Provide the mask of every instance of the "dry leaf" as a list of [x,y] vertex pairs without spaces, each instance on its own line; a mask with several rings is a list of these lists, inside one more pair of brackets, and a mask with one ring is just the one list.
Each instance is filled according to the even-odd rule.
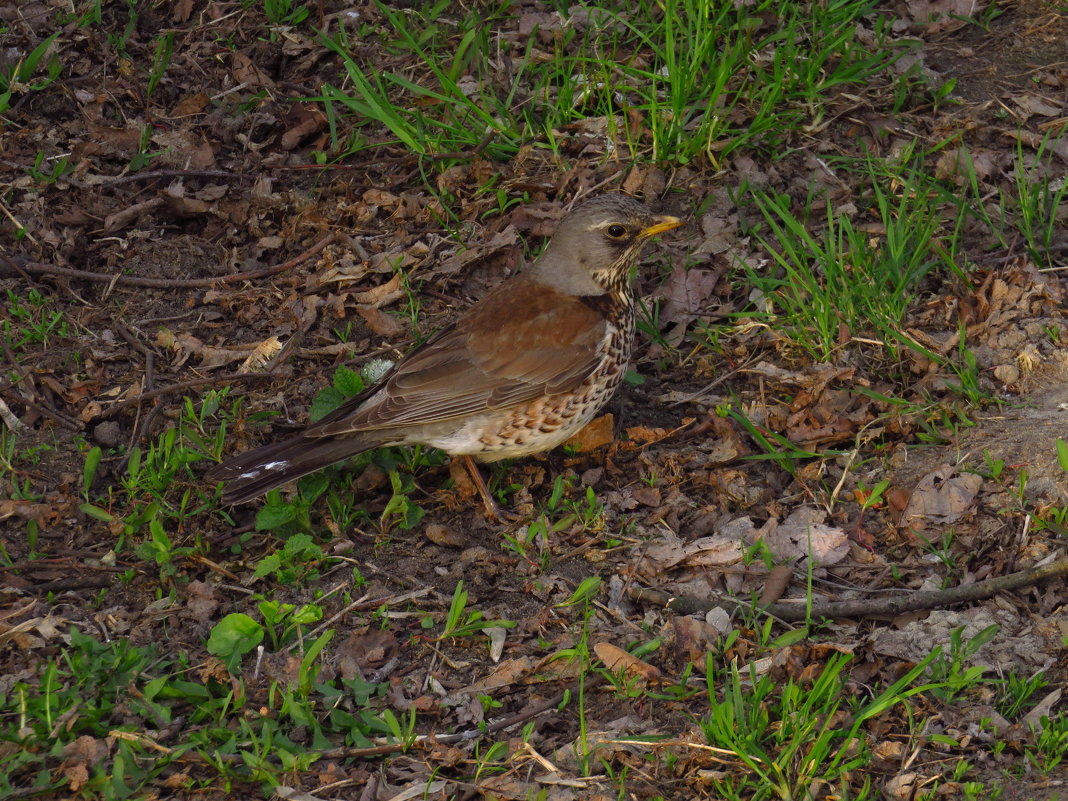
[[238,368],[237,372],[242,373],[258,372],[272,358],[282,349],[282,345],[277,337],[271,337],[257,345],[253,351]]
[[665,301],[660,312],[660,320],[662,324],[674,324],[674,328],[665,336],[671,345],[678,345],[684,338],[688,325],[700,315],[711,309],[716,287],[722,274],[721,270],[686,269],[680,264],[675,267],[670,276],[661,289],[661,294]]
[[378,308],[391,303],[404,295],[401,273],[397,272],[385,283],[366,291],[354,293],[355,300],[361,304]]
[[601,642],[594,645],[594,652],[610,671],[616,672],[623,671],[632,677],[641,679],[645,681],[654,681],[660,678],[661,674],[660,670],[654,666],[634,656],[622,649],[610,643]]
[[510,659],[499,663],[490,674],[459,690],[455,694],[482,694],[512,686],[521,682],[534,671],[536,665],[535,660],[528,657]]
[[660,539],[651,543],[644,552],[644,557],[651,565],[655,572],[662,572],[669,568],[682,564],[691,567],[713,567],[736,563],[741,559],[740,539],[735,536],[708,536],[685,542],[676,535],[665,532]]
[[614,441],[614,416],[608,413],[594,419],[564,443],[565,446],[570,446],[581,452],[588,452],[608,444]]
[[639,444],[651,444],[659,441],[665,438],[672,432],[667,429],[661,428],[652,428],[644,426],[633,426],[625,429],[628,439]]
[[[439,523],[429,523],[423,528],[423,533],[426,538],[435,544],[443,547],[458,548],[465,548],[468,543],[467,538],[456,531],[453,527],[444,525]],[[472,484],[471,493],[475,491]],[[463,471],[466,476],[466,469]]]
[[957,473],[951,466],[944,465],[925,476],[917,483],[899,520],[899,525],[917,531],[925,530],[930,522],[940,525],[952,524],[963,515],[971,505],[982,484],[982,478],[974,473]]
[[753,540],[762,540],[777,559],[800,562],[811,556],[816,564],[831,565],[838,563],[849,554],[849,538],[841,528],[824,525],[825,513],[813,508],[803,507],[795,511],[780,523],[771,517],[757,533]]
[[395,317],[385,314],[378,307],[360,304],[356,307],[356,311],[364,320],[369,329],[376,334],[388,340],[395,339],[403,333],[404,325]]

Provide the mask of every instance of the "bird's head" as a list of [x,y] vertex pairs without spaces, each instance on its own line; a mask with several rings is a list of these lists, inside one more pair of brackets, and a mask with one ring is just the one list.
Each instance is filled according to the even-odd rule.
[[613,193],[597,196],[578,206],[562,219],[545,250],[532,268],[539,277],[550,282],[559,289],[579,295],[589,295],[607,293],[618,294],[625,293],[629,284],[630,274],[643,246],[651,237],[683,225],[683,221],[673,216],[655,214],[644,204],[628,196]]

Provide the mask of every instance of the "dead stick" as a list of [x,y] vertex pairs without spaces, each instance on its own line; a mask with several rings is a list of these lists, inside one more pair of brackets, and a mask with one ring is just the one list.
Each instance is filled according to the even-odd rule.
[[[1068,559],[1050,564],[975,583],[938,591],[913,592],[857,601],[813,603],[809,609],[803,601],[792,603],[776,603],[761,608],[765,613],[787,621],[797,621],[812,618],[860,617],[897,615],[906,612],[959,604],[990,597],[998,593],[1032,585],[1052,579],[1068,576]],[[628,592],[632,600],[652,602],[684,614],[706,612],[718,606],[729,605],[748,607],[750,603],[726,597],[716,601],[692,596],[674,596],[660,591],[635,587]]]
[[155,389],[124,400],[105,410],[94,418],[97,421],[106,419],[127,408],[153,398],[182,392],[186,390],[213,384],[244,381],[264,380],[279,377],[273,373],[232,373],[210,378],[204,378],[191,380]]
[[337,239],[337,234],[331,233],[321,239],[304,252],[281,264],[260,270],[204,279],[163,279],[145,278],[86,271],[49,264],[33,262],[21,263],[5,256],[4,260],[12,271],[33,274],[50,274],[96,282],[112,283],[120,285],[156,288],[193,288],[212,287],[219,284],[230,284],[267,277],[283,272],[297,265],[315,255]]

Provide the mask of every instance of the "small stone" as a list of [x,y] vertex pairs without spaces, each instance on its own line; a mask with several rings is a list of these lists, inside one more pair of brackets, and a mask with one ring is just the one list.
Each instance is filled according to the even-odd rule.
[[439,546],[455,548],[463,548],[468,544],[467,538],[462,535],[452,528],[441,524],[431,523],[424,528],[424,534],[430,541]]
[[104,421],[95,426],[93,430],[93,434],[94,438],[99,445],[106,447],[116,447],[122,442],[122,433],[120,425],[114,421]]
[[1015,384],[1019,380],[1020,372],[1016,366],[1011,364],[1003,364],[994,367],[994,374],[998,381],[1007,386]]

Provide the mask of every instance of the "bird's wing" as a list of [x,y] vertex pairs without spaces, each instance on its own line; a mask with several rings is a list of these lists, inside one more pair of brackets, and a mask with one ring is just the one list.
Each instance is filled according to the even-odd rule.
[[598,305],[520,277],[487,296],[456,322],[404,358],[378,386],[350,401],[304,432],[307,437],[318,437],[385,428],[433,423],[487,410],[504,408],[578,387],[597,367],[601,360],[599,349],[608,323]]

